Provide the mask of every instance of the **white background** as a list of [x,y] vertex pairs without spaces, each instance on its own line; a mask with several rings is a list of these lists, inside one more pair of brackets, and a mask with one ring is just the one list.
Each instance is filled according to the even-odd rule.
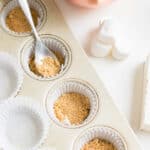
[[124,61],[116,61],[110,56],[104,59],[88,57],[99,76],[103,81],[111,96],[113,97],[114,101],[118,107],[124,114],[127,118],[135,132],[144,150],[150,150],[150,134],[142,132],[138,130],[140,116],[142,97],[142,86],[143,68],[143,64],[146,58],[150,51],[150,0],[115,0],[107,6],[92,10],[84,9],[76,7],[68,3],[64,0],[56,0],[58,6],[61,10],[67,22],[76,38],[83,47],[88,55],[90,52],[89,45],[89,41],[93,32],[98,26],[99,21],[103,17],[110,16],[119,19],[122,24],[128,38],[128,47],[131,53],[130,57]]

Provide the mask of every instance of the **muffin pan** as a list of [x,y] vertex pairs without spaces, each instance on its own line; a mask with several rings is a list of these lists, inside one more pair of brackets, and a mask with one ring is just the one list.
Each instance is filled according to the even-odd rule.
[[[38,0],[38,2],[44,4],[43,8],[45,9],[43,13],[47,12],[47,19],[44,25],[40,28],[39,32],[43,40],[47,45],[55,50],[60,52],[63,56],[65,61],[61,71],[58,75],[50,78],[44,78],[37,76],[29,70],[28,64],[29,56],[33,53],[34,42],[32,36],[28,37],[24,36],[20,37],[16,36],[11,36],[9,32],[5,32],[2,27],[0,30],[0,36],[1,42],[0,47],[0,51],[9,53],[9,55],[14,54],[21,66],[20,70],[24,72],[24,78],[22,86],[18,96],[26,97],[30,97],[33,99],[33,103],[39,103],[42,108],[46,111],[48,119],[49,124],[49,130],[47,130],[47,137],[42,143],[44,142],[44,144],[39,143],[39,144],[36,148],[40,146],[44,148],[44,147],[48,147],[52,148],[56,150],[80,150],[83,145],[84,144],[93,138],[98,137],[113,143],[116,146],[117,150],[139,150],[141,149],[136,137],[133,132],[127,121],[114,104],[112,99],[105,88],[102,82],[98,77],[88,61],[88,58],[71,33],[53,0]],[[58,121],[54,114],[53,105],[56,100],[61,94],[70,92],[77,92],[87,96],[90,100],[90,106],[91,106],[89,115],[82,124],[74,126],[62,123]],[[11,107],[18,102],[12,97],[7,101],[11,102]],[[34,144],[28,149],[33,150],[37,144]],[[2,146],[1,148],[5,149],[5,144],[0,144]],[[0,143],[4,141],[0,138]],[[24,101],[21,98],[20,101]],[[28,150],[25,146],[24,148]],[[7,149],[8,150],[12,148]]]

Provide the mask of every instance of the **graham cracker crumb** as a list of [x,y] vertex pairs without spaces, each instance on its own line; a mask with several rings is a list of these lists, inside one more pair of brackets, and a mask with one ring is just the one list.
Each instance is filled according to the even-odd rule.
[[55,75],[59,73],[61,69],[61,65],[59,61],[56,59],[54,59],[50,57],[46,57],[42,60],[42,64],[41,65],[37,64],[35,64],[35,61],[34,56],[32,56],[29,61],[29,66],[32,72],[33,72],[37,75],[44,77],[50,77]]
[[78,93],[73,93],[73,92],[71,93],[66,93],[60,96],[56,101],[54,105],[54,112],[57,118],[62,122],[67,118],[70,122],[71,124],[76,125],[80,124],[88,117],[90,110],[90,103],[89,98],[83,95]]
[[[15,8],[11,10],[8,14],[6,18],[6,23],[10,30],[17,32],[27,32],[31,31],[31,27],[26,18],[21,8],[19,7],[15,7]],[[35,9],[31,8],[31,12],[32,16],[35,26],[37,26],[38,22],[38,19],[39,15],[37,11]]]
[[92,140],[86,144],[85,144],[81,150],[117,150],[112,143],[108,142],[109,141],[98,139],[100,138],[96,138]]

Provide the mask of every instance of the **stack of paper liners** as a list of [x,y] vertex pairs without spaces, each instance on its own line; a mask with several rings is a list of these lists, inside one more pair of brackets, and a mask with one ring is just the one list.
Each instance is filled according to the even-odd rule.
[[145,61],[144,72],[143,87],[143,101],[142,110],[142,114],[140,128],[142,130],[149,131],[150,133],[150,54],[147,58],[146,63]]

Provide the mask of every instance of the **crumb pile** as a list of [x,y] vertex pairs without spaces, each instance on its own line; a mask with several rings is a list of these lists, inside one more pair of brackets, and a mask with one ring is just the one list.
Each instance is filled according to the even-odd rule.
[[86,144],[85,144],[81,150],[117,150],[112,143],[108,142],[109,141],[98,139],[100,138],[96,138],[92,140]]
[[54,105],[54,112],[59,121],[63,122],[66,118],[68,119],[71,124],[76,125],[80,124],[88,117],[90,110],[90,103],[89,98],[81,94],[77,93],[66,93],[62,95],[61,95],[56,101]]
[[40,64],[35,64],[35,61],[34,56],[32,56],[29,61],[29,66],[31,71],[35,73],[37,75],[44,77],[49,77],[54,76],[59,73],[61,69],[61,65],[59,61],[56,59],[54,59],[50,57],[46,57],[43,59],[41,64],[39,65]]
[[[6,24],[9,28],[11,30],[17,32],[27,32],[31,31],[31,27],[26,18],[21,8],[19,7],[15,7],[15,8],[11,10],[8,14],[6,18]],[[31,8],[31,12],[32,16],[35,26],[37,26],[38,22],[38,17],[39,17],[38,13],[35,9]]]

